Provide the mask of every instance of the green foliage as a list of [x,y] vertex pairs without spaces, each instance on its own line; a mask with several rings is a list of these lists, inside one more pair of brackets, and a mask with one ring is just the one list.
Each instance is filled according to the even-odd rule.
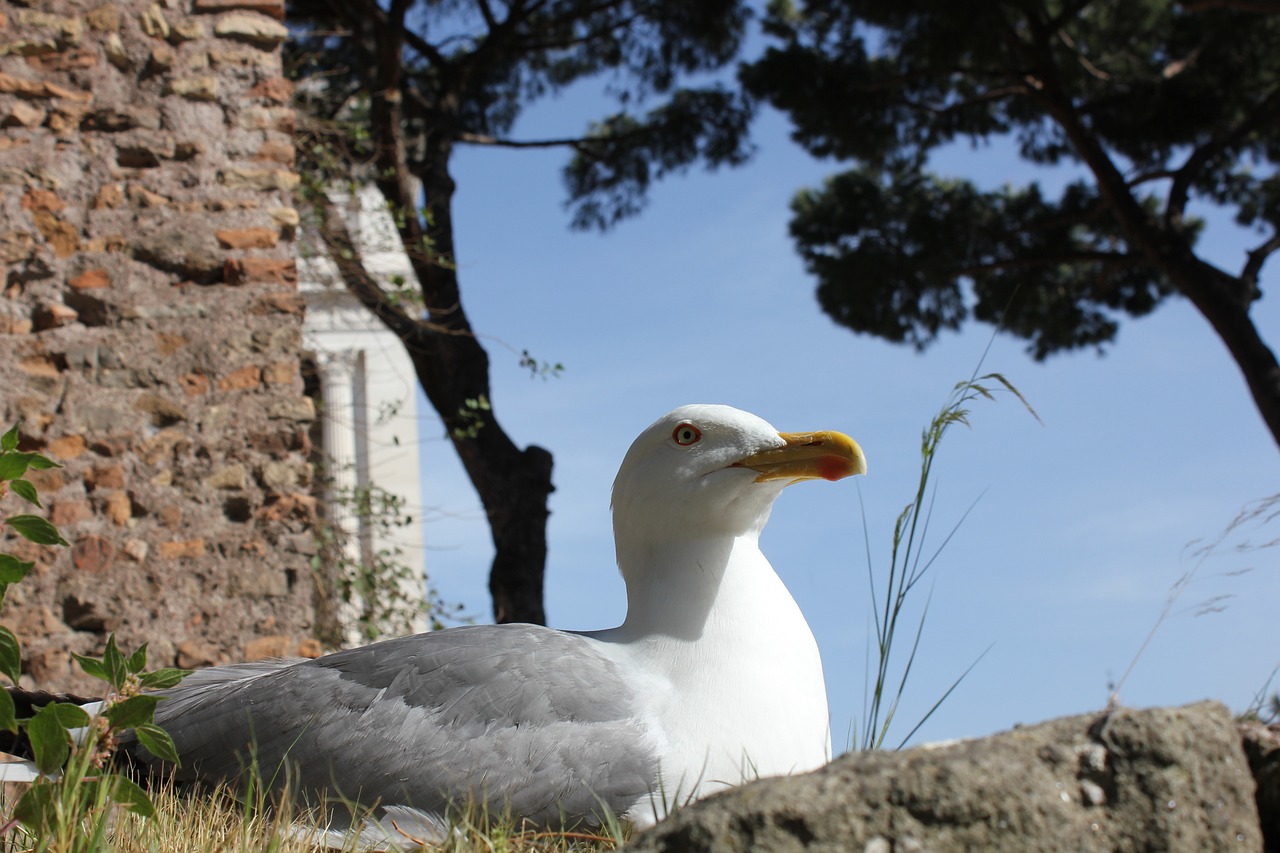
[[[369,641],[411,633],[423,616],[432,630],[443,628],[447,622],[456,622],[464,606],[446,604],[436,591],[426,588],[422,566],[405,563],[403,550],[397,546],[361,550],[358,555],[346,547],[352,535],[329,520],[323,520],[316,527],[318,551],[311,561],[313,570],[327,574],[339,600],[344,604],[357,606],[356,626],[362,638]],[[330,489],[332,503],[357,520],[362,528],[371,530],[375,541],[392,541],[396,531],[413,525],[416,519],[406,511],[405,499],[373,484],[351,489]]]
[[[1001,374],[993,373],[957,383],[945,405],[922,432],[920,474],[914,498],[902,509],[894,525],[889,566],[882,586],[878,583],[869,548],[866,558],[875,632],[875,680],[868,692],[859,747],[866,750],[883,748],[896,713],[921,642],[929,605],[927,598],[913,627],[908,624],[908,605],[915,590],[968,514],[968,509],[926,558],[924,550],[934,505],[934,495],[929,486],[936,457],[946,433],[955,425],[969,426],[970,404],[978,400],[994,400],[996,392],[1003,390],[1013,395],[1035,417],[1035,412],[1018,390]],[[925,721],[936,711],[967,674],[967,669],[939,698],[898,744],[905,745]],[[896,640],[906,631],[912,632],[911,642],[904,661],[895,656]]]
[[[565,171],[576,226],[603,228],[641,210],[645,192],[652,181],[700,162],[712,167],[741,163],[751,152],[745,134],[753,110],[749,99],[720,85],[680,87],[681,79],[725,67],[738,54],[751,12],[741,0],[595,2],[591,0],[493,6],[476,0],[445,4],[418,4],[399,33],[389,17],[369,15],[359,4],[331,4],[305,0],[291,5],[291,18],[312,26],[286,44],[286,64],[292,77],[324,79],[304,92],[307,112],[325,121],[346,121],[361,110],[368,117],[376,107],[378,60],[389,39],[403,40],[405,53],[398,102],[408,171],[429,181],[455,144],[565,148],[575,156]],[[606,92],[617,100],[619,111],[589,124],[581,135],[547,140],[508,140],[517,119],[528,106],[581,81],[603,79]],[[353,121],[335,148],[351,163],[370,159],[369,121]]]
[[[1072,348],[1101,346],[1115,339],[1121,317],[1146,315],[1175,291],[1214,284],[1245,307],[1257,296],[1257,276],[1265,259],[1280,246],[1280,182],[1274,175],[1280,159],[1280,16],[1223,8],[1196,10],[1165,0],[1117,0],[1064,4],[1053,0],[903,3],[874,0],[773,0],[763,23],[773,45],[740,73],[747,89],[790,115],[796,139],[815,155],[851,162],[854,167],[795,197],[792,234],[809,270],[818,278],[820,305],[837,321],[856,331],[922,347],[972,317],[1025,339],[1037,360]],[[929,158],[944,146],[967,141],[977,149],[999,139],[1033,167],[1065,166],[1071,181],[1054,197],[1036,184],[987,188],[930,172]],[[1196,201],[1227,207],[1260,237],[1235,277],[1210,267],[1193,254],[1201,226],[1188,209]]]
[[[120,733],[132,728],[145,747],[177,764],[176,749],[170,737],[152,721],[158,697],[140,691],[175,686],[186,673],[173,667],[146,673],[146,645],[125,656],[111,634],[101,658],[74,655],[84,672],[107,683],[106,696],[99,711],[92,715],[75,703],[57,702],[40,707],[30,718],[18,718],[12,696],[0,689],[0,727],[12,732],[25,731],[41,778],[26,791],[13,808],[12,818],[0,832],[10,831],[16,824],[31,837],[34,849],[89,853],[102,848],[113,803],[144,817],[155,814],[149,796],[130,779],[108,768]],[[27,471],[61,467],[41,454],[18,452],[19,434],[17,425],[0,436],[0,498],[9,490],[38,508],[40,504],[34,485],[21,478]],[[40,546],[64,546],[68,544],[53,524],[35,515],[15,515],[3,519],[3,527]],[[21,649],[14,633],[0,625],[0,670],[15,686],[21,672]],[[8,585],[21,581],[34,565],[11,554],[0,554],[0,600]]]

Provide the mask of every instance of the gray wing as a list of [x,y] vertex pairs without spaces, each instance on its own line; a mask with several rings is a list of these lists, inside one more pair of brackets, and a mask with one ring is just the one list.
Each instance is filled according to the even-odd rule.
[[[182,760],[178,780],[234,779],[254,754],[264,780],[282,767],[305,796],[341,797],[364,804],[402,804],[436,815],[471,801],[547,824],[591,818],[602,802],[620,814],[657,785],[658,761],[638,713],[638,696],[615,664],[588,638],[528,624],[456,628],[388,641],[311,660],[213,668],[191,676],[159,703],[154,718],[172,735]],[[155,760],[134,743],[125,747],[146,763]]]

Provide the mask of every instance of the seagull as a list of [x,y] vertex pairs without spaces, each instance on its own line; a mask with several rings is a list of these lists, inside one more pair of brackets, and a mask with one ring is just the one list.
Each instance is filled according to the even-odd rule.
[[234,780],[249,762],[307,802],[358,803],[370,812],[343,827],[338,810],[330,811],[331,833],[442,838],[452,811],[469,804],[542,826],[597,825],[606,813],[649,826],[678,805],[754,778],[807,771],[828,762],[831,752],[827,702],[819,650],[804,616],[757,544],[776,498],[791,483],[866,473],[865,457],[854,440],[838,432],[781,433],[760,417],[720,404],[678,407],[651,425],[631,444],[614,483],[612,501],[617,563],[626,585],[627,611],[624,624],[608,630],[573,632],[526,624],[456,627],[345,650],[311,660],[252,662],[200,670],[164,693],[154,718],[174,739],[182,766],[168,767],[126,736],[121,748],[138,764],[172,773],[178,782]]

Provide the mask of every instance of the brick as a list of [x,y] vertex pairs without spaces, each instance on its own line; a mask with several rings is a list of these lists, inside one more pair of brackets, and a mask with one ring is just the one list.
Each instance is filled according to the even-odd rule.
[[64,98],[71,101],[89,103],[94,96],[90,93],[72,89],[47,81],[23,79],[0,71],[0,93],[16,94],[21,97],[37,99],[45,99]]
[[288,37],[290,31],[282,24],[253,13],[230,13],[220,18],[214,28],[215,36],[243,41],[264,49],[273,49]]
[[254,638],[244,645],[244,661],[252,661],[289,656],[295,647],[295,642],[291,637],[279,635]]
[[61,372],[57,361],[54,357],[47,354],[39,354],[23,358],[19,363],[19,367],[26,375],[50,378],[54,378],[59,376]]
[[[171,529],[177,528],[181,524],[182,518],[182,511],[180,507],[172,504],[167,504],[159,510],[156,514],[157,519],[162,526]],[[171,475],[171,471],[161,472],[166,473]]]
[[289,293],[269,293],[258,298],[250,310],[253,314],[261,316],[275,313],[284,314],[301,315],[305,309],[305,302],[300,295]]
[[125,486],[125,476],[123,467],[119,464],[92,466],[84,475],[85,485],[93,491],[99,488],[108,489],[119,489]]
[[21,202],[22,209],[30,211],[45,211],[56,213],[66,208],[66,203],[54,192],[47,189],[32,187],[23,195]]
[[262,381],[269,385],[284,385],[293,383],[299,374],[298,365],[296,361],[267,364],[262,370]]
[[101,186],[94,198],[92,205],[94,209],[113,209],[122,205],[124,200],[124,195],[119,185],[115,184],[108,184]]
[[[180,96],[189,100],[211,102],[217,100],[219,95],[219,82],[217,77],[212,75],[202,75],[188,78],[172,78],[167,81],[165,87],[165,94],[171,94]],[[153,63],[155,58],[153,53]]]
[[259,83],[247,91],[247,96],[253,98],[259,98],[279,104],[286,104],[290,102],[294,91],[294,83],[283,77],[271,77]]
[[176,648],[176,663],[180,668],[189,669],[196,669],[216,665],[225,661],[225,657],[217,647],[208,642],[188,640],[178,644]]
[[235,463],[222,468],[203,480],[203,484],[206,489],[241,490],[247,486],[247,473],[245,467],[239,463]]
[[18,126],[30,129],[38,127],[43,123],[48,114],[44,109],[20,101],[13,103],[8,114],[0,121],[0,125],[8,127]]
[[165,542],[159,544],[159,556],[163,559],[169,560],[185,558],[197,558],[205,555],[205,541],[201,538],[196,539]]
[[179,377],[178,382],[183,389],[185,394],[190,397],[195,396],[200,396],[209,392],[210,384],[207,376],[201,373],[194,372],[185,374]]
[[114,33],[119,31],[122,21],[120,8],[114,3],[106,3],[85,14],[84,21],[93,31]]
[[79,232],[75,227],[65,220],[46,210],[38,210],[33,213],[32,218],[38,231],[43,235],[58,257],[65,257],[76,252],[80,246]]
[[296,287],[298,279],[296,262],[290,259],[246,258],[228,259],[224,266],[224,280],[229,284],[238,285],[254,283],[272,283]]
[[156,351],[163,356],[170,356],[186,347],[189,342],[185,336],[179,334],[160,332],[155,335]]
[[78,524],[91,516],[89,505],[83,500],[57,500],[50,502],[49,521],[56,527],[65,527]]
[[132,502],[126,492],[118,490],[110,493],[104,501],[104,511],[108,518],[115,526],[120,527],[125,526],[132,516]]
[[46,302],[37,309],[34,316],[34,325],[37,330],[47,330],[67,326],[77,321],[79,315],[75,310],[61,303]]
[[292,171],[273,169],[256,169],[240,167],[234,167],[220,171],[219,177],[223,185],[230,189],[244,189],[266,191],[295,189],[300,184],[300,176]]
[[257,387],[261,381],[261,369],[255,365],[246,365],[221,378],[218,382],[218,389],[224,392],[236,390],[245,390]]
[[73,434],[51,439],[46,446],[47,454],[56,461],[66,461],[74,459],[86,452],[88,446],[83,436]]
[[279,239],[279,233],[275,229],[260,227],[237,229],[223,229],[215,232],[216,239],[223,248],[234,249],[269,248],[274,247]]
[[278,20],[283,20],[285,13],[285,0],[194,0],[193,11],[197,13],[218,13],[230,11],[253,11],[268,15]]
[[290,166],[294,165],[296,154],[295,146],[290,143],[276,140],[268,140],[262,144],[254,156],[254,160],[276,162]]
[[105,571],[113,564],[116,551],[115,547],[107,540],[100,536],[90,535],[80,539],[72,546],[72,562],[76,569],[89,572],[98,573]]
[[151,191],[137,184],[130,184],[126,192],[130,203],[135,207],[147,209],[168,206],[171,200],[165,196]]
[[72,289],[80,291],[91,289],[105,288],[111,286],[111,278],[105,269],[95,268],[68,279],[67,283]]

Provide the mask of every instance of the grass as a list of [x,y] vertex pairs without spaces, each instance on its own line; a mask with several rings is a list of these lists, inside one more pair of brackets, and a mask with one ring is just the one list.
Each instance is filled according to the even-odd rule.
[[[978,376],[976,369],[969,379],[956,384],[948,400],[923,431],[921,438],[921,467],[915,495],[898,516],[893,529],[889,566],[882,582],[878,584],[864,508],[863,522],[868,582],[870,590],[875,638],[868,646],[868,655],[875,653],[874,682],[869,674],[860,740],[855,730],[853,740],[861,750],[881,749],[885,745],[919,649],[928,612],[929,596],[913,626],[908,616],[908,602],[974,505],[969,507],[932,550],[926,551],[936,494],[930,483],[934,465],[943,439],[953,425],[969,426],[970,405],[977,400],[994,400],[997,391],[1011,393],[1038,421],[1035,411],[1017,389],[999,372]],[[982,654],[940,696],[897,744],[900,749],[939,708],[986,652]],[[898,639],[909,632],[910,642],[903,659]]]
[[[239,853],[316,853],[323,850],[355,851],[362,849],[352,840],[340,848],[324,848],[315,822],[287,802],[274,808],[258,795],[247,808],[226,788],[195,793],[177,791],[166,783],[150,790],[155,815],[146,819],[118,808],[114,812],[100,849],[124,853],[191,853],[195,851],[235,851]],[[452,834],[441,844],[420,844],[408,835],[397,849],[409,851],[428,850],[449,853],[608,853],[620,847],[627,835],[626,828],[614,823],[597,832],[555,832],[517,827],[510,822],[492,821],[485,814],[459,815],[451,824]],[[2,853],[33,853],[40,848],[35,839],[15,827],[0,843]],[[7,789],[0,809],[10,810],[18,792]]]

